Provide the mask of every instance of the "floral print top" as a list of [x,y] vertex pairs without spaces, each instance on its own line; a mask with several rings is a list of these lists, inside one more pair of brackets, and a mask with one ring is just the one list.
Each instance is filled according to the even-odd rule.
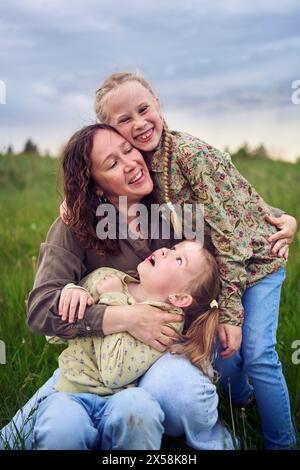
[[[238,326],[242,326],[243,316],[243,308],[241,300],[244,290],[268,275],[283,267],[285,263],[284,258],[278,258],[271,253],[271,247],[268,241],[269,236],[277,231],[276,227],[269,224],[264,220],[264,214],[273,210],[262,198],[253,187],[239,172],[232,162],[228,153],[223,153],[197,138],[182,132],[172,132],[173,140],[172,154],[169,165],[169,176],[170,198],[173,204],[200,203],[204,206],[204,238],[212,247],[218,263],[222,287],[219,301],[220,313],[219,322]],[[154,184],[154,200],[160,204],[164,203],[163,168],[162,148],[158,148],[153,154],[146,159]]]

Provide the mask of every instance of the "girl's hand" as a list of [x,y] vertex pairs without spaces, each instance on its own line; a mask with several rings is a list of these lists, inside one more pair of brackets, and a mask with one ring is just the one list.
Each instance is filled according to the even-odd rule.
[[60,216],[64,223],[66,224],[70,223],[68,221],[68,208],[66,202],[66,200],[64,199],[60,206]]
[[272,249],[272,253],[277,254],[278,257],[284,257],[287,261],[288,257],[288,247],[292,242],[294,238],[297,228],[297,222],[295,218],[287,214],[283,214],[282,216],[278,217],[272,217],[268,214],[265,214],[265,220],[269,223],[276,226],[278,230],[278,232],[270,236],[268,240],[270,243],[274,243]]
[[222,345],[226,350],[219,354],[223,359],[227,359],[233,355],[240,347],[242,339],[242,328],[238,326],[234,326],[229,324],[219,324],[218,331],[219,339]]
[[172,328],[168,325],[172,323],[183,322],[182,315],[165,312],[158,308],[149,305],[139,304],[134,305],[117,307],[118,306],[110,306],[106,308],[103,319],[103,331],[105,335],[122,331],[126,331],[140,341],[152,347],[161,352],[166,351],[170,345],[180,338],[179,334]]
[[71,323],[73,323],[75,318],[75,314],[79,305],[77,319],[80,320],[84,318],[86,306],[90,306],[95,302],[88,292],[82,289],[74,288],[64,288],[61,293],[59,304],[59,314],[62,318],[63,321],[67,320]]
[[111,292],[123,292],[123,286],[122,282],[118,276],[114,275],[113,275],[104,280],[97,283],[96,288],[97,291],[100,295],[104,293]]

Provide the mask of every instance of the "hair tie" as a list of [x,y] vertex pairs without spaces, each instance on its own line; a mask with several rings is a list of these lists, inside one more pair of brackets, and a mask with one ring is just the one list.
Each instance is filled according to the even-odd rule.
[[214,308],[214,307],[218,308],[218,303],[214,298],[210,304],[210,308]]

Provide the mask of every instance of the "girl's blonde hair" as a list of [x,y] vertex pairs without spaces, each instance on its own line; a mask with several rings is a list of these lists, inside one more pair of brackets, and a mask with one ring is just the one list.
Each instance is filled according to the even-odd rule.
[[103,123],[110,124],[110,118],[107,107],[107,102],[111,95],[123,84],[132,81],[137,81],[153,95],[154,99],[156,96],[151,86],[142,75],[138,72],[121,72],[119,73],[115,73],[111,75],[103,82],[101,86],[97,89],[94,102],[94,107],[96,115],[98,120]]
[[195,366],[202,370],[204,374],[211,376],[211,366],[214,356],[214,348],[218,323],[219,312],[217,307],[210,307],[211,302],[218,299],[220,292],[220,281],[217,263],[213,255],[205,248],[202,249],[204,258],[203,269],[203,274],[194,281],[189,287],[189,291],[195,301],[192,308],[186,312],[185,325],[185,334],[181,335],[181,339],[170,347],[171,352],[188,357]]
[[[107,124],[111,124],[107,103],[112,93],[118,89],[123,84],[128,82],[135,81],[141,84],[145,88],[156,98],[156,96],[149,82],[138,72],[121,72],[110,75],[103,83],[100,88],[97,89],[94,102],[94,107],[97,118],[99,121]],[[182,223],[177,214],[170,200],[169,179],[169,168],[173,142],[171,133],[165,121],[162,118],[163,125],[163,129],[161,143],[161,149],[163,160],[163,174],[164,196],[164,200],[171,210],[171,220],[175,233],[177,234],[181,233],[181,229]]]

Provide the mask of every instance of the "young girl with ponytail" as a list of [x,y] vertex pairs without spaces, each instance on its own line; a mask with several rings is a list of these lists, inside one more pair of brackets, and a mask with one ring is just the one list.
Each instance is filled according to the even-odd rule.
[[[162,116],[159,101],[148,82],[138,73],[117,73],[109,77],[96,92],[95,111],[99,120],[112,126],[135,147],[142,151],[154,183],[154,201],[160,203],[166,202],[171,210],[175,231],[178,225],[174,204],[199,203],[204,204],[205,240],[213,246],[221,280],[221,290],[219,302],[219,339],[224,349],[216,364],[220,371],[223,386],[227,389],[229,382],[233,401],[237,404],[244,405],[255,396],[262,421],[266,449],[287,449],[295,446],[295,434],[291,419],[289,397],[280,362],[275,349],[281,287],[285,277],[285,264],[287,256],[287,245],[293,237],[296,225],[295,220],[286,214],[275,221],[268,215],[272,209],[238,171],[227,153],[223,153],[197,138],[182,132],[170,132]],[[286,222],[292,236],[288,238],[286,229],[277,232],[274,222],[281,224]],[[147,375],[154,379],[156,364],[150,369],[154,372]]]
[[[178,341],[169,348],[171,352],[185,356],[207,376],[213,379],[212,358],[218,321],[217,299],[219,294],[220,285],[215,258],[195,241],[182,241],[171,249],[164,247],[154,252],[137,266],[138,280],[118,270],[104,267],[94,271],[84,278],[79,285],[69,284],[62,290],[61,300],[66,310],[71,305],[85,307],[89,301],[106,305],[117,305],[150,304],[170,313],[182,315],[182,322],[169,325],[181,334]],[[136,339],[127,332],[121,332],[101,337],[76,338],[68,341],[68,346],[59,357],[61,376],[55,387],[59,392],[76,393],[96,393],[100,395],[108,396],[124,388],[137,385],[137,381],[163,353]],[[172,286],[168,281],[167,273],[172,271]],[[77,294],[79,289],[81,295],[79,300]],[[52,337],[48,341],[53,342]]]

